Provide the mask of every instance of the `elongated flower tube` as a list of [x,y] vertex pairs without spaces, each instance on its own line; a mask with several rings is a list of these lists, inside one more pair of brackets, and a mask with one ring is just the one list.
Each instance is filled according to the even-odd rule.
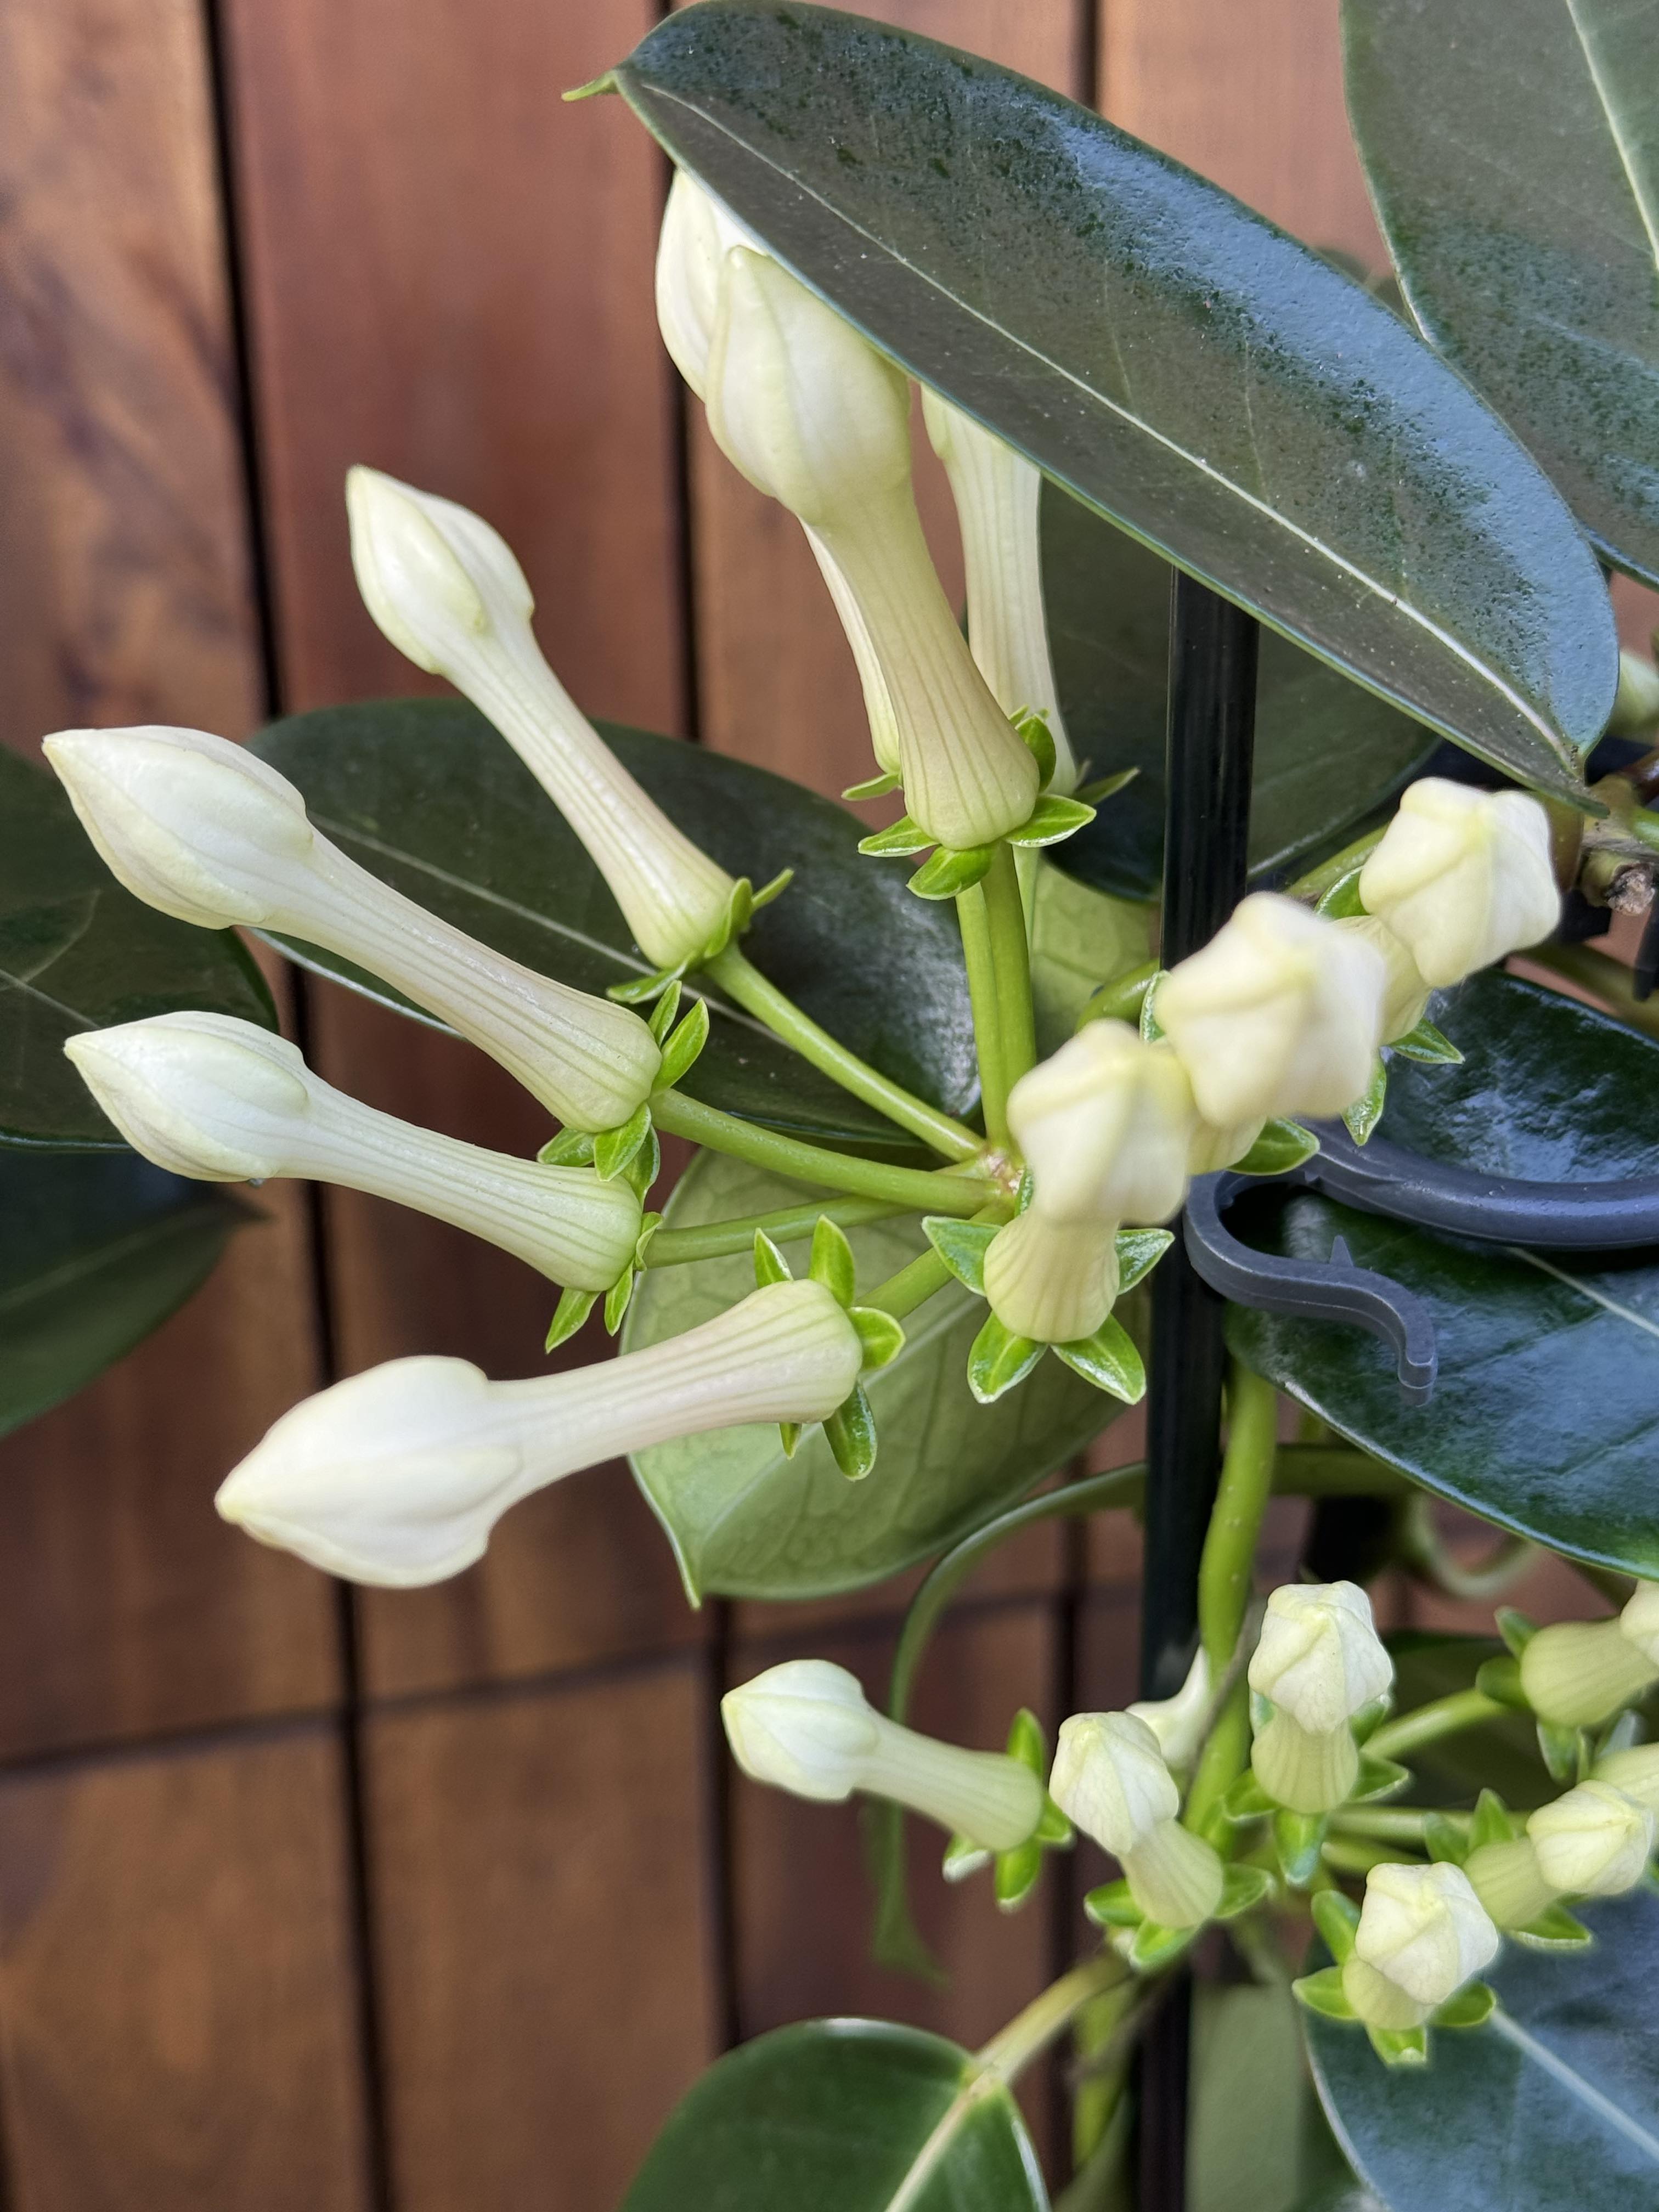
[[1481,1844],[1470,1853],[1463,1869],[1484,1910],[1500,1930],[1528,1928],[1557,1902],[1560,1892],[1543,1874],[1536,1848],[1528,1836]]
[[1220,1858],[1211,1846],[1179,1824],[1179,1794],[1151,1726],[1127,1712],[1073,1715],[1061,1724],[1048,1788],[1054,1801],[1077,1826],[1121,1862],[1133,1901],[1151,1923],[1173,1929],[1193,1928],[1209,1917],[1219,1902],[1225,1878]]
[[1634,1701],[1659,1678],[1659,1583],[1641,1583],[1619,1617],[1592,1623],[1550,1623],[1532,1636],[1520,1656],[1521,1687],[1529,1704],[1541,1719],[1566,1728],[1595,1726]]
[[216,1182],[302,1176],[370,1193],[441,1218],[504,1249],[562,1285],[595,1291],[608,1289],[631,1260],[641,1226],[641,1202],[624,1180],[602,1181],[592,1170],[553,1167],[498,1154],[415,1127],[353,1100],[316,1077],[295,1045],[244,1020],[200,1012],[167,1015],[71,1037],[64,1049],[112,1121],[138,1152],[173,1173]]
[[1370,1869],[1352,1953],[1342,1967],[1343,1990],[1358,2018],[1380,2030],[1399,2031],[1419,2027],[1497,1955],[1499,1936],[1462,1869],[1448,1863],[1421,1866],[1385,1864]]
[[956,504],[964,556],[969,639],[974,659],[1006,714],[1035,711],[1042,714],[1055,746],[1056,765],[1050,788],[1069,793],[1077,783],[1077,767],[1060,711],[1043,600],[1040,528],[1041,471],[1001,439],[924,386],[921,402],[928,436],[945,469]]
[[1380,1042],[1391,1043],[1410,1034],[1424,1018],[1431,991],[1408,948],[1387,924],[1373,915],[1358,915],[1339,919],[1337,927],[1370,945],[1383,959],[1386,976],[1380,1024]]
[[418,666],[443,676],[489,717],[562,811],[604,875],[638,944],[660,969],[693,958],[719,936],[727,916],[734,881],[675,826],[602,740],[545,662],[531,626],[532,595],[514,554],[496,532],[469,509],[357,465],[346,477],[353,560],[364,602],[385,635]]
[[797,514],[833,559],[861,619],[893,715],[908,812],[928,836],[953,849],[985,846],[1028,819],[1039,791],[1037,763],[991,695],[956,624],[925,544],[911,488],[907,382],[901,373],[775,262],[738,246],[727,254],[708,376],[708,416],[717,442],[749,480]]
[[924,1815],[986,1850],[1003,1852],[1027,1841],[1035,1832],[1043,1812],[1043,1788],[1028,1767],[1006,1753],[974,1751],[940,1741],[893,1722],[871,1707],[857,1679],[842,1667],[821,1660],[799,1660],[775,1666],[726,1694],[721,1702],[721,1717],[733,1756],[750,1778],[817,1802],[842,1802],[855,1791],[884,1797]]
[[1510,952],[1537,943],[1555,927],[1561,906],[1551,861],[1548,822],[1541,805],[1518,791],[1486,792],[1432,776],[1407,787],[1393,821],[1361,872],[1358,889],[1366,911],[1383,921],[1409,950],[1425,981],[1433,988],[1448,987]]
[[1244,899],[1216,938],[1167,975],[1156,989],[1155,1015],[1187,1071],[1200,1115],[1218,1127],[1297,1113],[1328,1115],[1342,1112],[1365,1091],[1380,1038],[1387,977],[1383,959],[1374,947],[1281,895],[1258,892]]
[[208,928],[242,924],[293,935],[344,957],[384,979],[489,1054],[561,1120],[584,1130],[605,1130],[627,1121],[651,1091],[661,1057],[645,1023],[628,1010],[557,983],[481,945],[370,875],[313,827],[299,791],[265,762],[222,738],[200,732],[152,726],[116,731],[71,730],[46,739],[46,750],[94,844],[126,889],[165,913]]
[[1166,1045],[1146,1043],[1122,1021],[1092,1021],[1014,1085],[1008,1100],[1009,1126],[1033,1174],[1031,1210],[1055,1223],[1090,1220],[1150,1224],[1165,1221],[1179,1211],[1186,1195],[1188,1158],[1195,1118],[1191,1086],[1176,1054]]
[[713,1320],[653,1347],[556,1376],[495,1383],[464,1359],[424,1356],[388,1362],[307,1399],[283,1416],[218,1490],[218,1511],[261,1540],[356,1582],[392,1587],[419,1587],[456,1574],[483,1555],[492,1526],[512,1504],[566,1474],[675,1437],[744,1424],[825,1419],[853,1391],[863,1356],[856,1330],[832,1295],[814,1281],[770,1284]]
[[1001,1227],[985,1250],[984,1291],[993,1311],[1008,1331],[1041,1343],[1068,1343],[1096,1334],[1109,1316],[1117,1295],[1120,1276],[1116,1247],[1117,1224],[1086,1218],[1068,1222],[1049,1220],[1033,1207]]
[[1152,1731],[1166,1763],[1174,1772],[1190,1767],[1201,1747],[1204,1724],[1209,1713],[1212,1694],[1211,1674],[1206,1656],[1201,1646],[1196,1651],[1182,1688],[1171,1698],[1133,1702],[1126,1710],[1130,1716],[1145,1723]]
[[1375,1631],[1369,1601],[1361,1588],[1349,1582],[1280,1587],[1269,1598],[1260,1640],[1249,1668],[1249,1687],[1273,1705],[1273,1712],[1253,1741],[1252,1766],[1259,1784],[1276,1802],[1310,1815],[1332,1809],[1350,1796],[1358,1776],[1358,1755],[1351,1725],[1352,1718],[1386,1692],[1393,1679],[1393,1664]]
[[1627,1892],[1642,1878],[1654,1848],[1656,1823],[1653,1811],[1603,1778],[1584,1782],[1532,1814],[1526,1826],[1542,1875],[1559,1893],[1578,1896],[1608,1896]]
[[1595,1765],[1595,1778],[1617,1788],[1659,1816],[1659,1743],[1650,1743],[1629,1747],[1604,1755]]

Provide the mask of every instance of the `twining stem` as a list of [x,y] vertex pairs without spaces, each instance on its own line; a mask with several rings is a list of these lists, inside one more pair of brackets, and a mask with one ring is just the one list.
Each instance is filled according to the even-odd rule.
[[1401,1521],[1401,1535],[1404,1556],[1423,1576],[1446,1594],[1459,1600],[1486,1602],[1501,1595],[1544,1556],[1540,1548],[1524,1537],[1504,1534],[1482,1559],[1469,1565],[1459,1560],[1443,1542],[1435,1524],[1430,1499],[1419,1491],[1408,1501]]
[[1001,842],[996,846],[991,867],[981,884],[997,994],[997,1019],[1002,1079],[1008,1091],[1036,1064],[1036,1054],[1028,932],[1013,848]]
[[1053,1984],[1011,2021],[976,2054],[979,2067],[1006,2086],[1064,2030],[1083,2007],[1128,1978],[1129,1969],[1114,1953],[1107,1952],[1078,1967]]
[[984,1116],[988,1139],[1000,1147],[1008,1139],[1006,1109],[1008,1084],[1003,1067],[996,973],[983,885],[975,884],[957,894],[956,902],[969,985]]
[[1357,1875],[1367,1875],[1375,1867],[1399,1861],[1398,1846],[1391,1850],[1387,1844],[1348,1835],[1327,1838],[1321,1852],[1326,1863],[1338,1871]]
[[[1254,1560],[1263,1512],[1272,1491],[1276,1453],[1277,1395],[1273,1386],[1235,1360],[1231,1364],[1228,1393],[1229,1433],[1218,1491],[1201,1557],[1199,1582],[1200,1632],[1212,1683],[1218,1685],[1233,1661],[1249,1606]],[[1229,1692],[1206,1741],[1183,1814],[1186,1825],[1199,1832],[1248,1759],[1250,1741],[1248,1686],[1242,1675]]]
[[926,1212],[964,1217],[977,1212],[987,1202],[988,1185],[984,1179],[909,1169],[836,1152],[780,1134],[667,1089],[651,1095],[652,1115],[659,1128],[798,1181]]
[[1474,1688],[1455,1692],[1433,1701],[1381,1727],[1366,1741],[1366,1751],[1379,1759],[1397,1759],[1426,1744],[1469,1727],[1503,1717],[1509,1708]]
[[703,972],[725,992],[823,1073],[950,1160],[969,1160],[978,1152],[983,1140],[963,1123],[933,1107],[869,1066],[805,1014],[786,994],[763,976],[734,944],[707,963]]
[[647,1268],[660,1267],[750,1251],[757,1231],[781,1243],[810,1235],[819,1218],[826,1218],[845,1228],[891,1218],[915,1209],[877,1199],[845,1198],[837,1200],[811,1201],[765,1213],[732,1218],[700,1227],[658,1231],[646,1249],[645,1263]]
[[1137,1024],[1147,989],[1158,974],[1159,963],[1153,959],[1127,971],[1108,982],[1091,1002],[1091,1014],[1097,1018],[1113,1018]]
[[1467,1829],[1472,1815],[1459,1812],[1435,1814],[1425,1809],[1405,1807],[1363,1805],[1340,1808],[1332,1816],[1333,1826],[1349,1834],[1389,1841],[1421,1842],[1425,1838],[1428,1820],[1437,1817],[1449,1820],[1455,1825]]

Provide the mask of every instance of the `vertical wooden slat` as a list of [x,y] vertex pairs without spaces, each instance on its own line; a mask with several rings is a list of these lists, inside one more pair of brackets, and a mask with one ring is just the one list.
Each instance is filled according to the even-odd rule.
[[338,1754],[327,1735],[308,1732],[237,1748],[121,1759],[85,1772],[0,1779],[0,2081],[18,2212],[368,2212],[339,1821]]

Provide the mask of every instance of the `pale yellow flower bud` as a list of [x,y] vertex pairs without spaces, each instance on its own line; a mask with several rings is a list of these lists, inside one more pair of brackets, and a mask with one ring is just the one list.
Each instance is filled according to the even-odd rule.
[[1153,1224],[1170,1218],[1184,1202],[1194,1112],[1187,1073],[1169,1046],[1146,1043],[1124,1022],[1090,1022],[1053,1055],[1019,1079],[1008,1097],[1009,1124],[1033,1175],[1032,1210],[1057,1223],[1083,1219]]
[[1619,1616],[1621,1633],[1649,1662],[1659,1668],[1659,1582],[1638,1582],[1634,1591]]
[[1547,818],[1539,802],[1516,791],[1485,792],[1440,778],[1425,778],[1407,787],[1394,820],[1362,870],[1358,889],[1366,911],[1383,921],[1408,949],[1426,983],[1441,988],[1547,935],[1559,918],[1559,897],[1553,871]]
[[1178,1929],[1198,1925],[1213,1912],[1221,1898],[1225,1870],[1212,1847],[1179,1825],[1179,1796],[1152,1725],[1129,1712],[1073,1715],[1061,1727],[1048,1789],[1055,1802],[1079,1828],[1120,1860],[1134,1903],[1150,1922]]
[[1188,1160],[1188,1176],[1194,1176],[1229,1168],[1242,1161],[1254,1147],[1262,1133],[1265,1119],[1255,1118],[1220,1128],[1203,1120],[1194,1120]]
[[1520,1656],[1520,1680],[1526,1699],[1541,1719],[1565,1727],[1596,1726],[1641,1696],[1659,1677],[1659,1668],[1623,1630],[1619,1618],[1591,1623],[1574,1622],[1549,1624],[1532,1636]]
[[1528,1927],[1556,1902],[1559,1890],[1545,1877],[1535,1847],[1529,1837],[1483,1844],[1472,1851],[1463,1869],[1482,1906],[1500,1930]]
[[1381,1017],[1381,1042],[1389,1044],[1409,1035],[1424,1018],[1431,992],[1407,947],[1383,921],[1370,915],[1342,918],[1336,926],[1372,946],[1382,956],[1387,974]]
[[700,399],[706,399],[708,364],[717,320],[725,256],[736,245],[764,251],[723,204],[684,170],[675,170],[660,229],[655,270],[655,295],[659,325],[666,348],[684,380]]
[[1340,1729],[1388,1691],[1393,1680],[1393,1662],[1375,1629],[1366,1592],[1349,1581],[1325,1584],[1280,1586],[1270,1595],[1259,1641],[1249,1667],[1249,1685],[1309,1733]]
[[1119,1286],[1115,1223],[1083,1219],[1073,1222],[1051,1221],[1032,1208],[1000,1228],[985,1251],[985,1294],[994,1315],[1012,1334],[1044,1343],[1067,1343],[1095,1334],[1109,1316]]
[[1654,1849],[1656,1822],[1653,1812],[1605,1779],[1585,1782],[1532,1814],[1526,1826],[1543,1875],[1559,1892],[1580,1896],[1607,1896],[1628,1892],[1641,1879]]
[[1126,1710],[1130,1716],[1144,1722],[1152,1730],[1166,1762],[1174,1771],[1190,1768],[1201,1746],[1201,1733],[1209,1712],[1212,1691],[1211,1674],[1202,1646],[1196,1652],[1182,1689],[1171,1698],[1133,1702]]
[[1352,1796],[1358,1778],[1358,1753],[1351,1728],[1346,1723],[1327,1730],[1306,1731],[1285,1711],[1275,1710],[1255,1736],[1251,1753],[1252,1771],[1263,1790],[1278,1804],[1306,1815],[1327,1812],[1344,1803]]
[[1659,1743],[1647,1743],[1609,1753],[1596,1763],[1595,1778],[1609,1783],[1651,1812],[1659,1816]]
[[[1419,2025],[1498,1954],[1499,1936],[1461,1868],[1444,1863],[1422,1866],[1387,1864],[1370,1869],[1352,1959],[1343,1971],[1344,1989],[1362,2019],[1378,2027],[1398,2029]],[[1356,1961],[1387,1988],[1378,1987],[1364,1972],[1348,1972]]]
[[1650,733],[1659,722],[1659,671],[1650,659],[1626,648],[1620,653],[1618,690],[1606,733],[1611,736],[1637,736]]

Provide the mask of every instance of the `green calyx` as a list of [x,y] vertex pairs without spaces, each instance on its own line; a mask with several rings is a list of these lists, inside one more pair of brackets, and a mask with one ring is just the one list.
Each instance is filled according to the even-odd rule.
[[[733,884],[724,914],[711,937],[699,948],[673,965],[609,988],[607,996],[621,1004],[634,1005],[657,1000],[678,984],[686,974],[713,961],[746,930],[754,914],[779,896],[793,880],[793,870],[785,869],[757,892],[749,878],[741,877]],[[665,1075],[659,1081],[664,1088],[675,1079]],[[662,1032],[653,1022],[653,1032],[660,1038]]]
[[[988,1316],[970,1349],[967,1372],[970,1389],[979,1403],[989,1405],[1024,1380],[1049,1350],[1085,1380],[1126,1403],[1137,1403],[1146,1392],[1146,1372],[1139,1354],[1123,1327],[1109,1316],[1091,1336],[1051,1346],[1012,1333],[994,1313]],[[985,1255],[1001,1224],[927,1216],[921,1224],[935,1252],[957,1280],[976,1295],[985,1296]],[[1141,1281],[1174,1240],[1167,1230],[1121,1230],[1116,1240],[1121,1293]],[[1020,1212],[1029,1204],[1029,1179],[1022,1178]]]
[[1342,1119],[1357,1144],[1365,1145],[1381,1121],[1386,1103],[1387,1066],[1383,1054],[1380,1051],[1375,1057],[1370,1080],[1364,1094],[1343,1112]]
[[[1006,1850],[995,1852],[960,1834],[951,1837],[942,1864],[945,1879],[954,1883],[965,1879],[988,1864],[993,1867],[994,1896],[1003,1911],[1017,1911],[1030,1897],[1039,1878],[1044,1853],[1048,1850],[1070,1848],[1075,1838],[1072,1824],[1045,1791],[1038,1824],[1028,1838]],[[1034,1714],[1022,1707],[1012,1722],[1006,1745],[1006,1754],[1020,1762],[1041,1781],[1048,1772],[1048,1747],[1045,1732]]]
[[[855,1304],[856,1263],[850,1243],[838,1223],[821,1214],[814,1228],[808,1267],[808,1278],[827,1290],[846,1313],[859,1338],[863,1354],[862,1373],[869,1373],[890,1363],[903,1348],[906,1335],[898,1320],[884,1310]],[[854,1389],[823,1425],[827,1442],[841,1471],[849,1480],[861,1480],[872,1471],[878,1453],[874,1413],[860,1382]],[[763,1231],[756,1230],[753,1249],[757,1287],[793,1280],[792,1272],[781,1249]],[[799,1423],[781,1423],[780,1434],[786,1455],[793,1457],[802,1431]]]

